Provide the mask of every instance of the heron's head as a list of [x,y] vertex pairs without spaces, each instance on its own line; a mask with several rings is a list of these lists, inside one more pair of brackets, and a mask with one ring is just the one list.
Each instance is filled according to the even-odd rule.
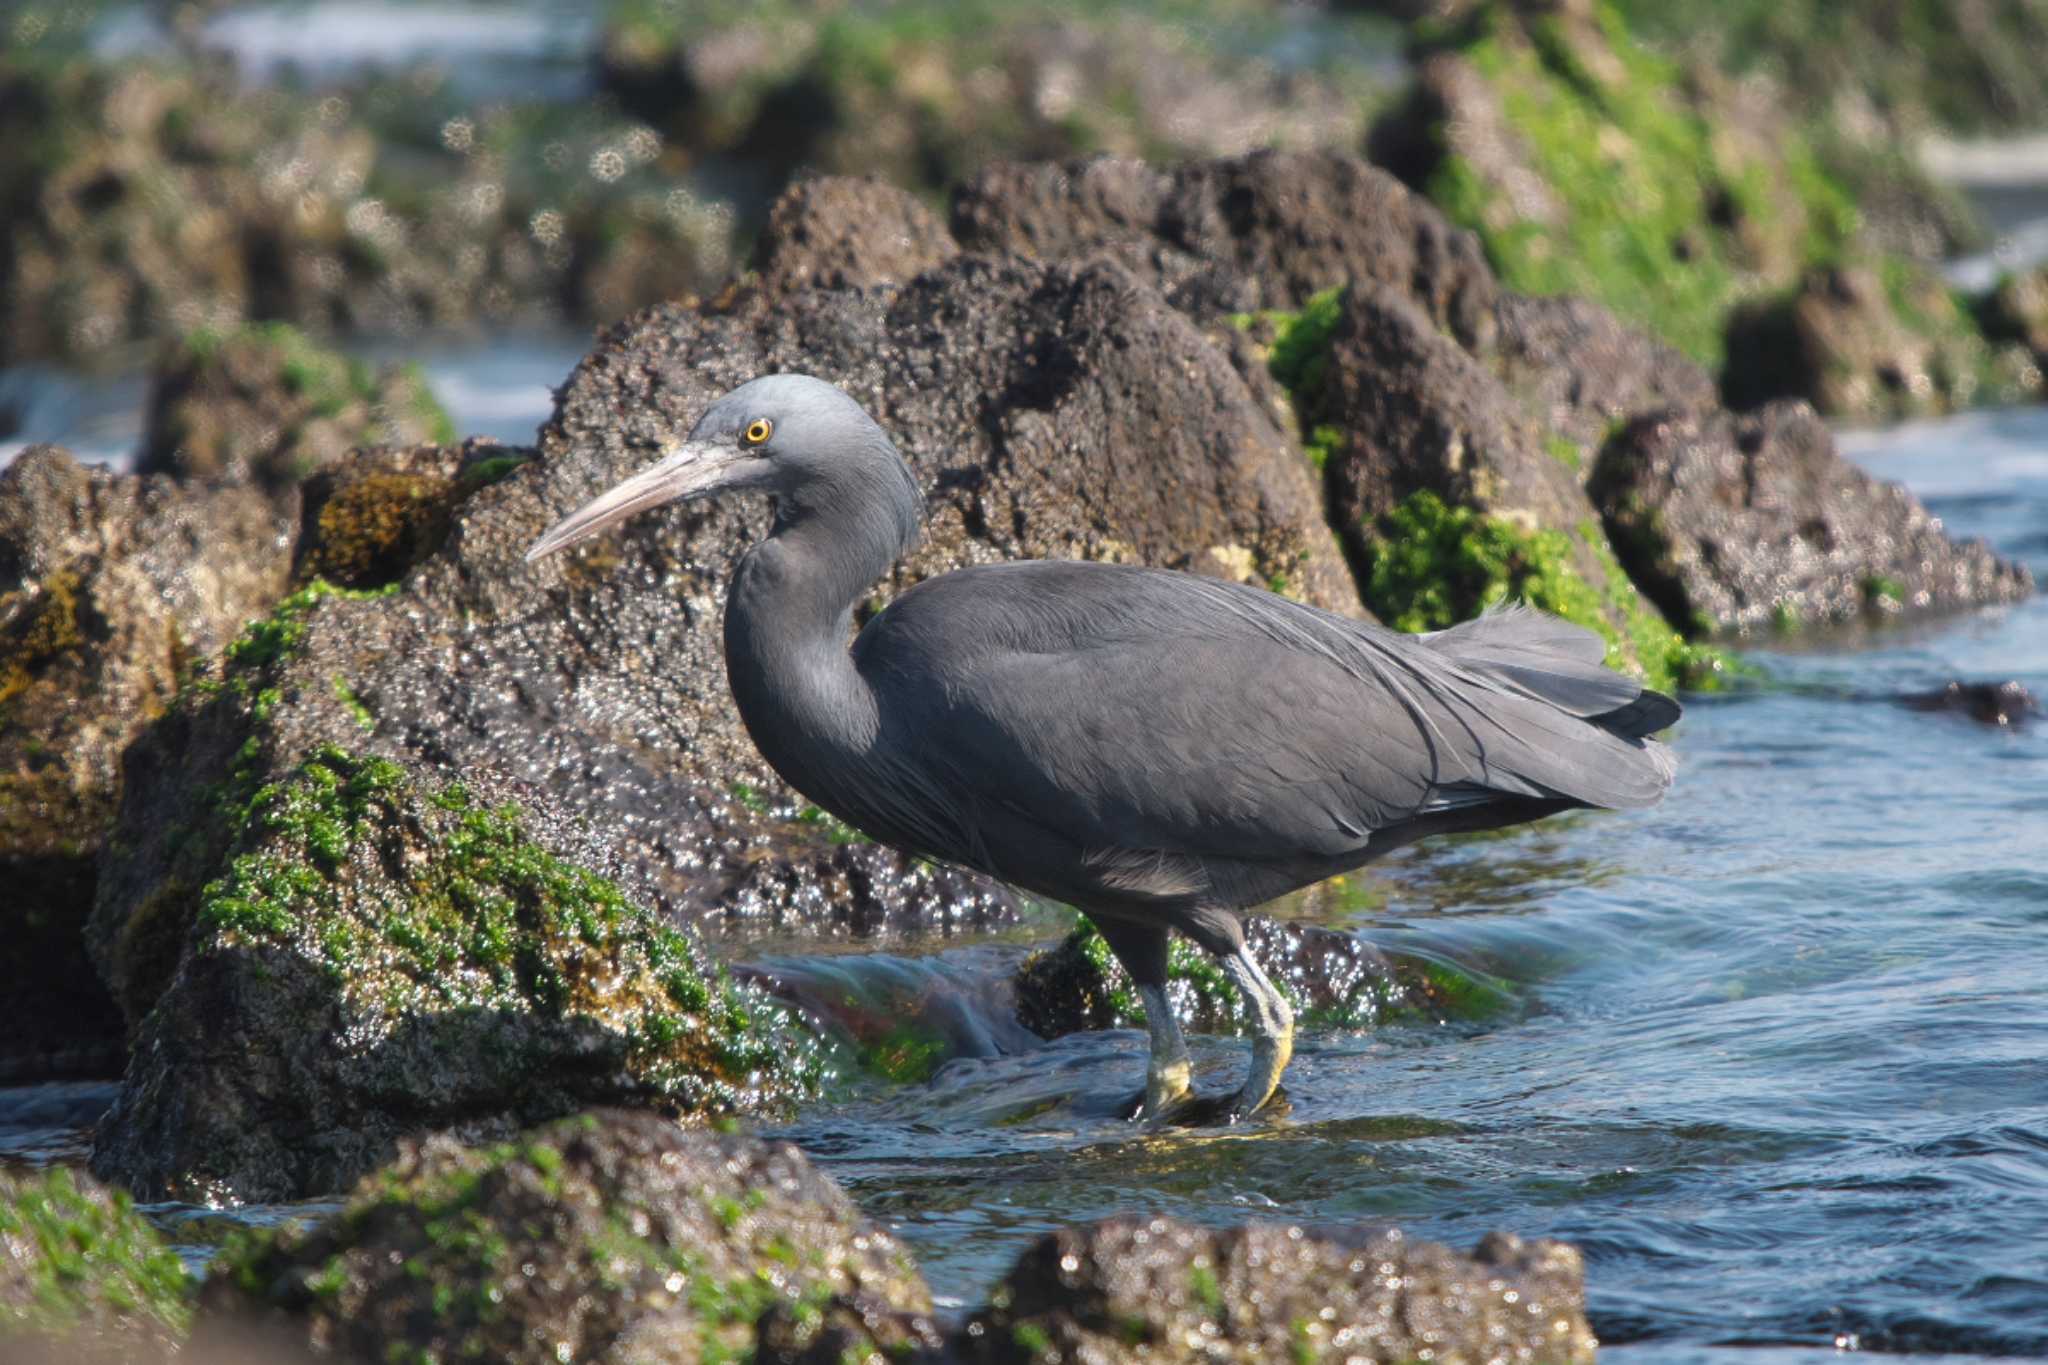
[[851,397],[829,383],[801,374],[776,374],[751,380],[713,402],[683,441],[666,449],[655,462],[578,508],[549,529],[526,552],[528,562],[581,541],[646,509],[746,489],[775,496],[785,519],[815,507],[839,507],[858,515],[878,496],[907,539],[914,534],[922,500],[908,468],[885,433]]

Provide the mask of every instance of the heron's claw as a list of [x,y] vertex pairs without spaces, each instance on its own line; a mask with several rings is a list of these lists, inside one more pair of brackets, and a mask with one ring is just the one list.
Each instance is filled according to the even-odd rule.
[[1252,1109],[1249,1099],[1242,1091],[1205,1096],[1186,1091],[1158,1108],[1151,1107],[1143,1096],[1136,1097],[1126,1109],[1129,1119],[1154,1128],[1200,1128],[1232,1126],[1255,1117],[1279,1117],[1291,1111],[1291,1103],[1284,1088],[1276,1088],[1264,1103]]

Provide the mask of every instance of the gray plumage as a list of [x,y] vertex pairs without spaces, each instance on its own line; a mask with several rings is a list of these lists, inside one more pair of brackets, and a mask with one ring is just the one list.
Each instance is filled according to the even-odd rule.
[[[1594,634],[1524,607],[1499,610],[1449,630],[1415,637],[1337,616],[1246,585],[1161,570],[1078,562],[1020,562],[959,570],[919,584],[890,603],[847,647],[853,606],[913,543],[923,505],[910,471],[877,425],[838,389],[803,376],[769,376],[713,403],[682,448],[566,519],[533,547],[536,558],[658,502],[741,487],[775,498],[774,529],[740,564],[725,617],[729,677],[742,717],[767,760],[807,798],[874,837],[916,853],[968,866],[1087,911],[1162,1014],[1167,928],[1177,928],[1220,957],[1247,996],[1258,1030],[1252,1077],[1230,1107],[1245,1113],[1266,1101],[1291,1050],[1291,1016],[1246,953],[1234,912],[1355,867],[1427,834],[1501,827],[1572,807],[1636,808],[1656,802],[1672,782],[1674,757],[1650,735],[1679,719],[1677,703],[1602,665],[1604,646]],[[1147,1113],[1187,1107],[1186,1053],[1171,1019],[1155,1020]]]

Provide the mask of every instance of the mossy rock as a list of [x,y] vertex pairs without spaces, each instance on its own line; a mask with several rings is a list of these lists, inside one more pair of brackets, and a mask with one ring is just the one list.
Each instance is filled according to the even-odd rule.
[[1658,688],[1711,685],[1726,665],[1718,652],[1689,644],[1639,592],[1615,558],[1583,481],[1588,463],[1579,445],[1549,428],[1550,411],[1519,399],[1490,364],[1466,349],[1399,293],[1361,283],[1285,323],[1273,347],[1275,373],[1288,383],[1323,469],[1331,515],[1341,530],[1367,606],[1382,622],[1407,632],[1439,631],[1513,599],[1536,606],[1598,633],[1608,643],[1607,663]]
[[268,323],[192,331],[166,351],[154,375],[139,469],[212,483],[252,484],[283,493],[354,446],[453,442],[454,428],[415,365],[388,366],[380,371],[317,344],[288,323]]
[[549,1363],[571,1358],[734,1362],[752,1358],[756,1319],[777,1305],[811,1319],[837,1294],[889,1311],[929,1314],[930,1293],[904,1251],[887,1233],[865,1222],[843,1193],[791,1146],[681,1128],[649,1114],[602,1112],[571,1118],[487,1147],[467,1148],[440,1138],[406,1146],[394,1163],[357,1184],[340,1211],[314,1227],[244,1234],[222,1251],[207,1279],[194,1348],[259,1327],[279,1344],[360,1358]]
[[[1400,1023],[1479,1023],[1510,1014],[1521,1006],[1508,984],[1481,971],[1422,954],[1384,952],[1352,933],[1255,915],[1245,921],[1249,950],[1293,1006],[1302,1027],[1359,1030]],[[1128,976],[1098,931],[1085,923],[1055,947],[1037,952],[1020,966],[1013,983],[1021,1023],[1044,1038],[1081,1031],[1145,1026],[1145,1010]],[[1177,935],[1169,947],[1168,997],[1180,1022],[1199,1032],[1248,1033],[1252,1027],[1239,996],[1214,959]]]
[[[816,1089],[823,1067],[819,1044],[760,991],[735,985],[691,939],[625,899],[614,885],[547,852],[526,833],[520,812],[455,785],[417,783],[390,761],[327,748],[282,780],[220,793],[219,867],[180,910],[158,910],[159,952],[186,920],[174,971],[137,1032],[140,1056],[95,1148],[94,1167],[136,1188],[183,1197],[295,1198],[334,1190],[386,1157],[401,1134],[451,1125],[475,1136],[497,1132],[596,1103],[637,1103],[689,1118],[777,1110]],[[246,1044],[224,1058],[211,1042],[225,1028]]]
[[0,1173],[0,1355],[23,1338],[52,1338],[91,1358],[152,1358],[169,1355],[181,1343],[190,1320],[192,1284],[179,1258],[135,1210],[128,1194],[102,1188],[62,1167],[31,1174]]

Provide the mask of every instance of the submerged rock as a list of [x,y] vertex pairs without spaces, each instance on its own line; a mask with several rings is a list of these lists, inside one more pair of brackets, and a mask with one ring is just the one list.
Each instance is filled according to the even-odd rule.
[[36,1358],[137,1361],[168,1358],[181,1343],[191,1316],[191,1283],[179,1258],[136,1211],[127,1193],[108,1190],[61,1167],[37,1173],[0,1173],[0,1355],[11,1361],[28,1354]]
[[280,1345],[356,1359],[485,1359],[512,1363],[587,1360],[706,1362],[751,1356],[757,1318],[773,1306],[811,1315],[836,1294],[906,1313],[930,1313],[930,1293],[905,1252],[884,1232],[865,1221],[842,1192],[791,1146],[684,1129],[650,1114],[605,1112],[571,1118],[492,1147],[468,1150],[442,1137],[406,1146],[394,1164],[358,1184],[340,1212],[311,1228],[248,1235],[227,1247],[204,1288],[193,1349],[203,1354],[217,1334],[258,1326]]
[[[401,1136],[446,1127],[475,1142],[598,1103],[632,1102],[691,1117],[777,1109],[818,1083],[818,1051],[768,998],[714,970],[691,940],[626,900],[613,885],[544,851],[514,809],[458,783],[427,788],[387,761],[326,748],[283,776],[264,782],[253,751],[212,798],[164,836],[177,847],[167,878],[128,924],[112,955],[125,1006],[137,1015],[135,1051],[119,1098],[98,1127],[93,1169],[147,1195],[205,1201],[294,1199],[339,1189],[388,1158]],[[257,678],[228,672],[209,707],[234,709]],[[186,714],[180,723],[218,724],[218,717]]]
[[1590,1365],[1597,1344],[1585,1317],[1583,1267],[1579,1252],[1565,1244],[1490,1233],[1469,1256],[1390,1232],[1378,1234],[1259,1224],[1219,1231],[1164,1219],[1127,1216],[1049,1234],[1024,1254],[957,1339],[965,1359],[995,1365],[1048,1365],[1061,1360],[1107,1362],[1337,1360],[1380,1362],[1514,1362]]
[[1906,489],[1875,480],[1839,456],[1827,425],[1806,404],[1786,401],[1742,416],[1666,414],[1643,417],[1618,434],[1601,453],[1591,486],[1617,552],[1647,596],[1696,632],[1753,632],[1851,620],[1869,613],[1889,614],[2017,600],[2033,591],[2027,569],[2000,560],[1982,542],[1955,543]]
[[2000,727],[2016,727],[2031,723],[2043,714],[2042,702],[2016,679],[1998,683],[1967,683],[1957,680],[1931,691],[1906,694],[1899,699],[1911,709],[1924,712],[1950,712],[1965,715],[1982,724]]
[[154,374],[138,468],[211,484],[251,484],[286,500],[305,478],[359,446],[453,441],[453,425],[429,392],[418,366],[390,366],[374,374],[367,365],[316,345],[290,325],[277,323],[190,332],[165,352]]
[[82,933],[96,892],[96,862],[122,790],[121,751],[172,700],[182,669],[225,645],[246,618],[276,600],[286,582],[286,529],[267,499],[253,489],[188,487],[166,478],[124,475],[82,466],[56,446],[26,450],[0,474],[0,874],[9,890],[0,900],[0,930],[9,946],[0,980],[10,1019],[0,1051],[0,1078],[16,1081],[66,1075],[116,1075],[123,1055],[121,1020],[86,955]]

